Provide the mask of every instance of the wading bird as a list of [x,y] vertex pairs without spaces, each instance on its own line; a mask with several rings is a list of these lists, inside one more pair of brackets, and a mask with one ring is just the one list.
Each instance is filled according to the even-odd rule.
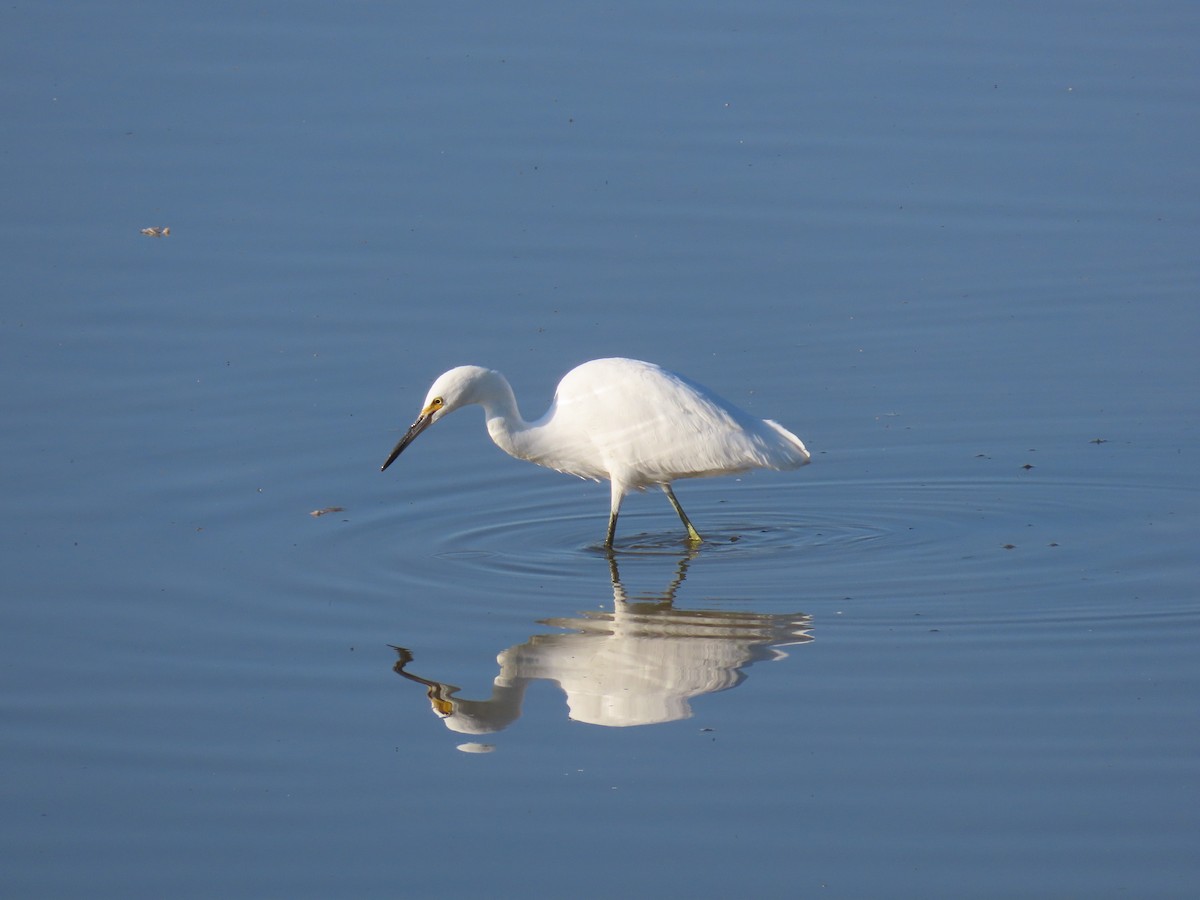
[[626,493],[655,485],[660,486],[685,526],[691,544],[702,540],[673,493],[671,483],[678,479],[734,474],[757,468],[792,470],[808,463],[811,456],[800,439],[774,421],[758,419],[687,378],[650,363],[630,359],[614,358],[589,361],[568,372],[560,382],[549,410],[538,420],[528,423],[520,414],[510,383],[499,372],[474,365],[450,369],[434,381],[420,413],[380,468],[384,470],[431,424],[459,408],[473,404],[482,405],[491,439],[509,455],[585,479],[611,481],[611,504],[605,547],[612,548],[619,508]]

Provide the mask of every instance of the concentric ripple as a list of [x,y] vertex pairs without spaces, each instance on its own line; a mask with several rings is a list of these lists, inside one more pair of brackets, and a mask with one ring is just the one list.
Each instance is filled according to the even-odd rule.
[[[657,491],[628,498],[620,520],[614,552],[616,559],[696,556],[725,559],[754,582],[774,571],[774,580],[822,586],[822,593],[877,591],[899,595],[1004,590],[1007,584],[1055,585],[1119,571],[1147,571],[1146,540],[1128,540],[1131,529],[1160,527],[1171,522],[1173,506],[1196,499],[1147,485],[1025,478],[951,479],[936,481],[872,480],[788,480],[767,477],[736,483],[729,480],[680,483],[679,498],[706,540],[699,548],[688,548],[677,518]],[[550,577],[578,570],[578,562],[607,555],[600,543],[606,523],[607,486],[517,480],[480,482],[384,513],[371,527],[425,548],[424,555],[448,562],[465,578],[497,573]]]

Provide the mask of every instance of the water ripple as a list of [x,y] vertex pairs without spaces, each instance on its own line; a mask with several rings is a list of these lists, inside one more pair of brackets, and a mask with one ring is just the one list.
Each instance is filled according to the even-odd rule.
[[[1031,584],[1054,584],[1122,570],[1146,570],[1149,541],[1128,539],[1133,530],[1169,527],[1177,504],[1194,503],[1195,495],[1142,484],[1021,478],[914,480],[862,479],[807,481],[762,478],[741,483],[701,482],[682,484],[681,499],[706,541],[695,551],[701,558],[725,558],[748,574],[765,566],[800,566],[800,575],[809,585],[838,579],[849,593],[866,588],[916,594],[936,589],[975,590],[984,581],[1001,590],[1006,579],[1020,578]],[[514,478],[440,493],[379,514],[371,528],[400,538],[406,547],[421,546],[425,556],[453,563],[467,578],[499,572],[551,578],[578,569],[579,561],[601,557],[607,490]],[[615,552],[619,558],[678,557],[689,550],[676,517],[660,496],[630,497],[619,523]]]

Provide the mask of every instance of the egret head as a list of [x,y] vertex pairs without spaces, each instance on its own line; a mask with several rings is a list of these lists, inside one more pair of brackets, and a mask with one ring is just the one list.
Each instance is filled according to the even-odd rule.
[[438,377],[429,390],[420,414],[397,444],[381,468],[385,471],[411,442],[430,425],[462,406],[481,402],[483,398],[481,392],[496,373],[478,366],[462,366],[450,370]]

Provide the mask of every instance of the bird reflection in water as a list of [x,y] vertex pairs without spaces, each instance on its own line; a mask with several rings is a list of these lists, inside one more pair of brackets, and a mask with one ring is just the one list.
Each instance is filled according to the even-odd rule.
[[564,629],[564,633],[536,634],[524,643],[506,649],[496,658],[500,666],[490,697],[478,701],[457,697],[458,687],[418,676],[406,668],[414,661],[412,651],[399,647],[394,671],[405,679],[425,686],[433,711],[455,733],[477,735],[500,732],[519,717],[526,688],[536,680],[556,682],[566,695],[571,720],[616,728],[681,720],[692,716],[691,699],[735,687],[745,679],[745,668],[758,661],[783,659],[787,654],[777,648],[810,642],[811,617],[805,614],[773,615],[738,611],[675,609],[674,596],[685,578],[691,555],[682,558],[669,588],[654,598],[628,598],[620,579],[614,555],[608,555],[614,599],[613,612],[588,611],[575,618],[542,619],[538,624]]

